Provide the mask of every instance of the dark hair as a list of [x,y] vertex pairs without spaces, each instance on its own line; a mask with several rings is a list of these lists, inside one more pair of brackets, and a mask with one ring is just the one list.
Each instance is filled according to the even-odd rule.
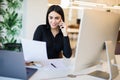
[[64,23],[65,19],[64,21],[64,13],[62,8],[58,5],[53,5],[51,6],[50,6],[47,12],[46,21],[47,26],[49,27],[50,25],[49,26],[48,16],[50,12],[54,11],[61,15],[61,17]]

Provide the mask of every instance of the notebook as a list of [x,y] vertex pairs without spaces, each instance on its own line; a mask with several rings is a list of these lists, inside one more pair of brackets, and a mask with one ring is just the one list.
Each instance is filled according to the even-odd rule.
[[47,55],[46,46],[46,42],[38,41],[26,39],[21,39],[22,47],[24,55],[25,61],[39,61],[48,60]]
[[9,51],[5,50],[0,50],[0,76],[8,77],[13,78],[21,79],[23,80],[27,80],[38,70],[35,68],[26,68],[24,57],[22,52]]

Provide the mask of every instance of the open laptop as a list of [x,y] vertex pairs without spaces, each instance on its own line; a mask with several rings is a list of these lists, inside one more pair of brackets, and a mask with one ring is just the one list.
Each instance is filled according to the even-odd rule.
[[13,78],[22,79],[23,80],[27,80],[38,70],[35,68],[26,68],[25,66],[25,62],[24,57],[22,52],[9,51],[5,50],[0,50],[0,76],[8,77]]

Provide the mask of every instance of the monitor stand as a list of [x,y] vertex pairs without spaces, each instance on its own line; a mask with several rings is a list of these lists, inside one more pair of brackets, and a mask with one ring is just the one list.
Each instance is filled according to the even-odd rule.
[[118,63],[116,63],[115,52],[115,46],[114,46],[112,41],[105,41],[106,49],[107,65],[108,65],[108,66],[109,80],[113,80],[119,73],[118,71],[118,67],[114,65]]
[[114,65],[116,64],[115,54],[114,51],[115,53],[115,48],[112,42],[113,41],[105,41],[106,57],[107,62],[106,60],[107,70],[107,72],[102,71],[98,70],[88,74],[96,77],[104,78],[105,79],[112,80],[119,74],[118,69],[118,67]]

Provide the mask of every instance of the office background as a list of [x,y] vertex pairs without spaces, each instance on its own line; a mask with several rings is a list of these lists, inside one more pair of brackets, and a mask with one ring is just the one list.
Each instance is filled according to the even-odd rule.
[[[33,35],[33,33],[36,27],[40,24],[45,23],[45,18],[46,14],[45,16],[48,7],[50,6],[48,5],[55,4],[61,4],[62,2],[63,1],[65,5],[65,3],[64,0],[44,0],[42,2],[39,0],[34,1],[30,0],[24,0],[24,6],[23,11],[24,9],[23,22],[23,34],[25,35],[22,35],[23,37],[31,39]],[[74,6],[70,8],[69,6],[70,6],[69,2],[67,1],[73,1],[71,2],[77,1],[81,1],[79,0],[65,0],[69,5],[64,6],[64,4],[63,7],[64,7],[63,10],[64,8],[66,22],[68,25],[72,24],[76,24],[76,19],[82,17],[77,15],[79,13],[80,15],[81,11],[82,10],[79,10],[76,8],[80,6],[76,4],[71,5]],[[111,7],[111,6],[115,5],[119,5],[120,1],[120,0],[80,0],[83,1],[89,1],[89,2],[91,1],[99,3],[104,3]],[[93,6],[91,5],[90,5],[85,8],[91,7]],[[102,7],[100,6],[95,6],[98,7]],[[85,7],[84,5],[83,7]]]
[[[69,26],[69,31],[68,29],[70,39],[71,41],[71,45],[73,49],[75,48],[76,44],[77,37],[79,25],[77,22],[77,20],[81,18],[81,16],[77,14],[81,14],[82,16],[82,12],[83,8],[96,8],[105,10],[109,9],[113,9],[111,10],[117,13],[120,13],[120,0],[43,0],[42,2],[39,0],[34,1],[30,0],[24,0],[23,9],[23,26],[22,30],[21,37],[25,38],[32,39],[33,35],[33,34],[35,30],[38,25],[43,24],[45,23],[46,15],[47,10],[50,5],[55,4],[61,5],[63,7],[65,14],[65,20],[68,26]],[[120,49],[119,42],[117,45],[116,53],[119,54],[120,52],[119,47]],[[89,1],[85,3],[83,2],[78,2],[80,1]],[[118,41],[120,40],[119,38],[120,38],[118,35]],[[91,2],[95,2],[96,3],[91,3]]]

